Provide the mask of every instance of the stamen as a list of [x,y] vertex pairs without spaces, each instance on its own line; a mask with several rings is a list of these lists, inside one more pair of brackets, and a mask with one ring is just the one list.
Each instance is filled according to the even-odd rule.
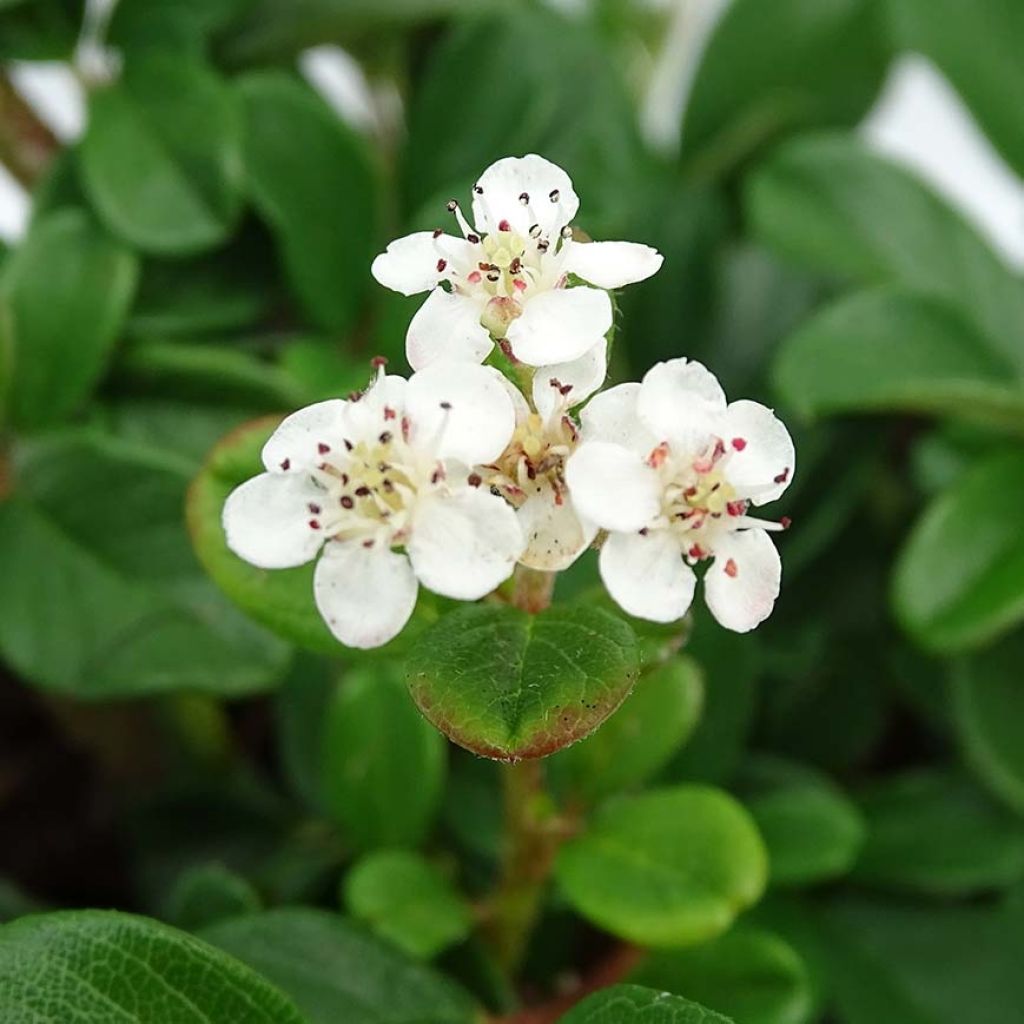
[[747,445],[746,439],[739,437],[732,439],[731,444],[736,451],[743,451]]
[[784,471],[775,477],[773,481],[777,484],[781,484],[784,483],[788,480],[790,472],[790,467],[785,467]]
[[289,458],[285,458],[280,464],[281,470],[287,472],[290,468],[291,463]]
[[326,454],[330,452],[330,446],[323,442],[319,442],[317,447],[320,454]]
[[724,571],[727,576],[734,578],[738,575],[738,567],[734,559],[730,558],[727,561],[724,567]]
[[354,499],[348,495],[342,495],[340,499],[340,505],[347,510],[350,510],[354,508]]
[[465,217],[457,200],[452,199],[447,204],[447,210],[455,216],[457,222],[461,232],[467,240],[474,244],[479,243],[479,237],[474,234]]
[[506,219],[502,219],[499,223],[498,228],[499,232],[511,232],[511,227],[510,222]]
[[552,203],[558,203],[560,198],[560,192],[557,188],[552,190],[549,194],[549,198]]
[[436,268],[438,273],[442,273],[446,269],[447,265],[447,261],[442,258],[437,261]]

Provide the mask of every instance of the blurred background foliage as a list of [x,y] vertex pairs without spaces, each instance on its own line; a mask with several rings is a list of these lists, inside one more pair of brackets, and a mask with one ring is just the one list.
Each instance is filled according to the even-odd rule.
[[[973,225],[918,177],[868,148],[858,130],[900,53],[921,52],[939,67],[1010,168],[1024,176],[1024,4],[1006,0],[733,0],[693,68],[683,123],[656,146],[640,115],[656,77],[680,65],[692,7],[595,0],[569,14],[529,0],[120,0],[106,25],[85,17],[79,0],[0,0],[0,61],[72,61],[87,91],[87,130],[77,143],[60,146],[5,75],[0,81],[0,162],[33,193],[26,237],[0,256],[0,894],[0,920],[47,907],[120,907],[196,933],[236,958],[203,962],[212,975],[254,966],[269,1021],[461,1022],[515,1011],[519,1000],[566,1009],[559,997],[627,979],[697,1001],[738,1024],[1007,1024],[1024,1016],[1024,448],[1024,282]],[[481,939],[502,844],[497,767],[448,744],[415,711],[393,658],[351,658],[316,619],[305,569],[266,578],[226,553],[216,520],[224,495],[246,475],[275,414],[364,385],[375,354],[402,368],[404,330],[417,304],[373,285],[370,258],[404,230],[445,225],[444,204],[495,158],[536,151],[567,168],[584,202],[577,225],[594,237],[641,239],[666,254],[661,274],[621,296],[614,377],[637,378],[653,361],[683,354],[708,363],[730,394],[771,402],[795,433],[801,466],[782,510],[795,524],[782,543],[785,583],[774,617],[752,636],[727,635],[700,615],[684,655],[649,675],[596,736],[550,759],[551,798],[587,827],[563,848],[516,991]],[[673,949],[634,950],[662,944],[641,910],[650,881],[640,864],[598,862],[592,846],[687,849],[687,832],[713,819],[728,857],[672,881]],[[100,914],[79,927],[55,916],[0,936],[0,1009],[19,948],[54,956],[106,940]],[[365,117],[344,119],[310,82],[307,49],[341,45],[366,85]],[[584,592],[597,578],[590,558],[564,580],[565,592]],[[766,896],[756,879],[760,843],[768,850]]]

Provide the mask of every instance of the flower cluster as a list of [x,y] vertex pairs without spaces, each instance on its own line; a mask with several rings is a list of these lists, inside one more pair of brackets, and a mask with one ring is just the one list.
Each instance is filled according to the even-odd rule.
[[[781,583],[781,562],[768,533],[789,525],[755,518],[748,511],[780,496],[794,475],[795,455],[789,434],[770,409],[751,401],[728,402],[715,377],[703,365],[681,358],[658,364],[642,380],[599,392],[605,381],[612,305],[608,291],[657,273],[662,257],[645,244],[576,240],[571,223],[580,205],[567,174],[538,155],[500,160],[485,171],[473,189],[471,226],[455,200],[448,204],[462,237],[424,231],[394,241],[372,264],[377,281],[404,294],[430,293],[409,326],[406,342],[412,377],[387,375],[382,365],[364,394],[311,406],[286,418],[262,451],[266,472],[237,487],[225,504],[224,523],[228,544],[242,558],[265,569],[295,567],[318,557],[313,586],[317,607],[337,639],[352,647],[377,647],[399,634],[412,613],[420,584],[443,596],[474,601],[494,591],[521,565],[550,573],[565,569],[597,541],[602,580],[619,606],[634,616],[667,623],[685,615],[697,588],[694,567],[705,563],[704,598],[719,623],[738,632],[750,631],[770,614]],[[509,374],[482,362],[495,355]]]

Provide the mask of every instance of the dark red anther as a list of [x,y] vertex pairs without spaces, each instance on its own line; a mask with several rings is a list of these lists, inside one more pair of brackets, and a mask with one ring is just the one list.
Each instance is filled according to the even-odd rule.
[[733,448],[737,451],[743,451],[747,445],[746,439],[739,437],[732,439],[731,443]]
[[511,225],[507,219],[503,219],[499,222],[498,229],[501,232],[511,232]]
[[325,443],[321,442],[317,445],[319,454],[327,454],[330,450],[330,446]]
[[442,273],[446,269],[447,265],[447,261],[442,258],[437,261],[436,268],[438,273]]
[[280,463],[280,467],[282,471],[288,471],[290,468],[291,462],[290,464],[290,459],[286,458]]
[[435,239],[441,236],[443,233],[442,229],[438,228],[433,230],[432,234]]
[[741,516],[746,512],[747,506],[746,502],[742,500],[732,501],[727,503],[726,507],[727,513],[731,516]]
[[780,525],[784,531],[790,528],[792,522],[791,518],[787,516],[783,516],[780,520]]
[[483,483],[481,475],[472,472],[467,479],[468,484],[473,487],[478,487]]
[[688,554],[691,558],[698,560],[704,557],[704,552],[700,545],[695,544],[689,549]]
[[319,530],[321,527],[319,521],[315,519],[311,519],[308,524],[311,529],[315,530]]
[[315,516],[319,515],[322,511],[320,506],[315,503],[308,503],[308,509],[311,514]]
[[383,431],[379,436],[378,440],[382,445],[386,445],[390,443],[393,437],[392,433],[389,431]]
[[387,357],[382,355],[377,355],[370,359],[372,369],[376,370],[387,366],[389,361]]
[[474,233],[470,233],[466,236],[469,243],[474,244],[479,244],[480,240],[480,236]]
[[340,499],[341,506],[347,510],[350,510],[354,508],[354,501],[352,497],[348,495],[343,495]]
[[383,412],[384,418],[386,421],[395,419],[397,415],[396,411],[392,408],[388,406],[385,406]]
[[786,482],[788,480],[790,472],[790,467],[786,467],[783,472],[778,475],[774,479],[775,484],[781,484]]

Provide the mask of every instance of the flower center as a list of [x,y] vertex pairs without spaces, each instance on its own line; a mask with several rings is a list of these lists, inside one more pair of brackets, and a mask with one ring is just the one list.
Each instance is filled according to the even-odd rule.
[[553,416],[546,422],[538,413],[531,413],[516,429],[506,450],[493,468],[495,472],[486,482],[499,490],[516,507],[522,506],[532,485],[536,490],[538,480],[547,483],[552,489],[556,504],[561,505],[567,492],[564,475],[565,461],[578,443],[578,431],[568,415]]

